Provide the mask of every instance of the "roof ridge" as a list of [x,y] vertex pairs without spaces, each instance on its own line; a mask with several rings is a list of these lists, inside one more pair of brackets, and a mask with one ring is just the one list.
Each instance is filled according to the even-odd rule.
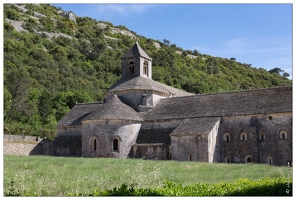
[[[198,97],[203,96],[219,95],[226,94],[243,93],[245,93],[257,91],[261,91],[265,90],[276,89],[292,87],[293,86],[278,86],[274,87],[264,88],[260,88],[245,90],[232,91],[226,92],[210,93],[201,94],[197,94],[188,96],[178,96],[173,99],[180,98],[186,98],[200,96]],[[166,99],[160,99],[162,100],[166,100],[169,98],[164,98]]]
[[83,105],[96,104],[103,104],[103,102],[87,102],[85,103],[77,103],[74,105]]

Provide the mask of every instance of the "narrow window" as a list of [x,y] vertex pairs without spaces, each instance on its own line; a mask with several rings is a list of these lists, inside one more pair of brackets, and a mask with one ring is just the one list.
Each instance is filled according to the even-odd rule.
[[171,155],[170,152],[167,152],[167,160],[170,160],[171,159]]
[[144,63],[144,68],[143,72],[144,70],[144,75],[147,75],[148,77],[148,62],[146,60]]
[[118,139],[114,139],[113,142],[113,151],[118,151],[119,149]]
[[248,157],[247,159],[247,163],[252,162],[251,157]]
[[240,140],[243,141],[247,140],[247,136],[245,132],[244,132],[240,134]]
[[93,150],[96,151],[97,141],[98,140],[94,139],[93,144]]
[[263,133],[261,133],[260,136],[261,141],[265,140],[265,134]]
[[228,133],[224,133],[224,140],[225,142],[229,142],[230,140],[230,134]]
[[98,142],[96,138],[95,137],[91,137],[89,141],[90,150],[92,151],[96,151],[98,148],[97,149]]
[[281,131],[279,134],[279,139],[282,140],[287,140],[287,132],[285,131]]
[[131,61],[129,63],[129,74],[134,74],[134,63],[135,62]]

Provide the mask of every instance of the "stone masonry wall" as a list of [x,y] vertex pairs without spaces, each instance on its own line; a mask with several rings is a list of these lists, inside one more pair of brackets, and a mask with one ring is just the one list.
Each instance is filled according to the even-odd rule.
[[[274,114],[250,116],[242,116],[224,117],[221,126],[221,133],[219,139],[223,150],[221,153],[222,162],[230,162],[243,163],[248,162],[249,157],[249,162],[258,163],[267,163],[277,165],[285,165],[286,162],[292,160],[292,117],[291,113],[274,113]],[[282,132],[286,133],[285,139],[281,139]],[[225,135],[229,133],[229,139],[227,142]],[[245,133],[245,140],[240,136]]]
[[3,146],[3,152],[4,154],[17,155],[40,155],[44,154],[46,148],[51,141],[39,137],[33,136],[10,135],[4,135]]

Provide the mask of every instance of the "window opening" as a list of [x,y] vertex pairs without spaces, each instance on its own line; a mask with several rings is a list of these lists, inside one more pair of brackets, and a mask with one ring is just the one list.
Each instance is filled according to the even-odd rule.
[[144,63],[144,74],[148,76],[148,62],[146,60]]
[[129,74],[134,74],[134,62],[132,61],[130,62],[129,63]]
[[119,150],[118,139],[114,139],[113,142],[113,151],[118,151]]
[[93,144],[93,150],[96,151],[96,145],[97,141],[98,140],[94,139]]
[[230,140],[230,135],[227,131],[225,134],[224,132],[224,140],[225,142],[229,142]]
[[248,140],[247,139],[246,133],[243,132],[242,134],[241,132],[240,139],[242,141]]
[[188,161],[192,161],[192,158],[190,153],[188,156]]
[[286,140],[287,138],[287,133],[285,131],[281,131],[279,135],[279,139],[282,140]]

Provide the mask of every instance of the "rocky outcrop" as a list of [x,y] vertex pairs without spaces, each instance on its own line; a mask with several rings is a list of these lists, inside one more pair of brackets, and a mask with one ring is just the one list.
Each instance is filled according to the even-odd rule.
[[60,9],[59,14],[64,17],[69,19],[70,20],[75,22],[76,24],[76,18],[75,14],[70,11],[68,11],[70,12],[61,10]]
[[118,34],[118,33],[120,34],[129,36],[133,38],[136,38],[136,36],[132,33],[130,31],[121,29],[119,28],[111,27],[108,25],[104,23],[98,23],[97,26],[102,29],[104,29],[108,27],[109,27],[109,29],[110,33],[114,34]]

